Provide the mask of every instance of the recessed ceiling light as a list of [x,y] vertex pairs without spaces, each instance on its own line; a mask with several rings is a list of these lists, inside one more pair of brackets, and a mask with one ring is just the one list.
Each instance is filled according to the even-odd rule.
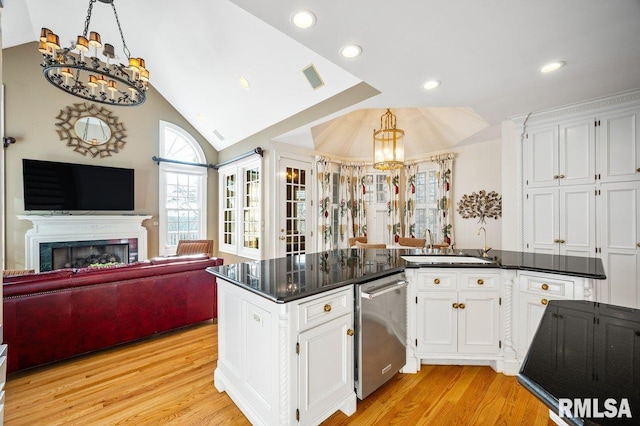
[[431,80],[426,82],[422,85],[422,88],[426,90],[430,90],[435,88],[439,86],[441,84],[440,81],[435,80]]
[[543,73],[547,73],[555,71],[561,68],[565,65],[565,63],[561,61],[557,61],[559,62],[554,62],[544,65],[539,71]]
[[347,45],[343,47],[340,51],[340,53],[343,57],[348,58],[353,58],[361,55],[362,51],[362,49],[360,46],[355,44],[350,44],[352,45]]
[[244,89],[248,89],[250,88],[250,84],[248,80],[243,76],[240,76],[238,79],[240,84]]
[[316,23],[316,16],[311,12],[307,10],[300,10],[293,13],[290,17],[290,23],[294,26],[301,29],[307,29],[313,27]]

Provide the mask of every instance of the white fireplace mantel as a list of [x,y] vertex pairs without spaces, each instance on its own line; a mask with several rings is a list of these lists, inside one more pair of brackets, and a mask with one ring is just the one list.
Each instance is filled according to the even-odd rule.
[[146,215],[19,215],[17,219],[32,221],[33,227],[25,234],[25,267],[39,272],[40,264],[39,243],[100,240],[131,238],[138,238],[138,260],[145,260],[147,256],[147,231],[142,222],[153,217]]

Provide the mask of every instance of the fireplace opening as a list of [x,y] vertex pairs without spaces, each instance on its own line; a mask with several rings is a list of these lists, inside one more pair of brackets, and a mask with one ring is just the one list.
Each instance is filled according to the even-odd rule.
[[137,239],[127,239],[103,240],[40,243],[40,271],[48,271],[66,268],[82,268],[92,266],[123,264],[134,262],[138,260],[137,245]]

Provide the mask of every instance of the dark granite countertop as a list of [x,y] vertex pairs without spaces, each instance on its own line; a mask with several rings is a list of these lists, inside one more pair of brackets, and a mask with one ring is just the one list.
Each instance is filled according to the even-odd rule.
[[[640,424],[640,310],[587,301],[573,301],[551,300],[547,307],[518,376],[518,381],[558,415],[560,398],[570,399],[572,403],[570,411],[578,416],[568,418],[564,409],[561,417],[570,425],[597,425]],[[575,398],[580,398],[580,404],[586,403],[591,410],[588,416],[585,411],[574,412]],[[609,399],[615,406],[615,412],[604,403]],[[627,418],[623,399],[633,418]],[[563,399],[563,407],[569,408],[568,401]],[[606,413],[617,415],[608,419]]]
[[[494,263],[482,264],[418,264],[406,262],[401,256],[421,254],[417,249],[344,249],[258,261],[233,264],[207,268],[208,272],[271,300],[277,303],[285,303],[353,283],[360,283],[402,271],[406,268],[417,267],[460,268],[468,267],[513,269],[546,272],[598,279],[606,278],[601,260],[597,258],[587,258],[494,250],[489,251],[489,259]],[[480,250],[459,250],[466,256],[482,257]]]

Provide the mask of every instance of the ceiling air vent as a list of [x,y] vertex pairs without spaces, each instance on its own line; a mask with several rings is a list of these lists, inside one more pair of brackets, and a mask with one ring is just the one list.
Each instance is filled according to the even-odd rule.
[[311,85],[311,87],[315,90],[323,86],[324,86],[324,82],[318,73],[313,64],[312,64],[302,70],[304,75]]
[[224,141],[225,138],[223,136],[217,129],[214,129],[213,132],[216,137],[221,141]]

